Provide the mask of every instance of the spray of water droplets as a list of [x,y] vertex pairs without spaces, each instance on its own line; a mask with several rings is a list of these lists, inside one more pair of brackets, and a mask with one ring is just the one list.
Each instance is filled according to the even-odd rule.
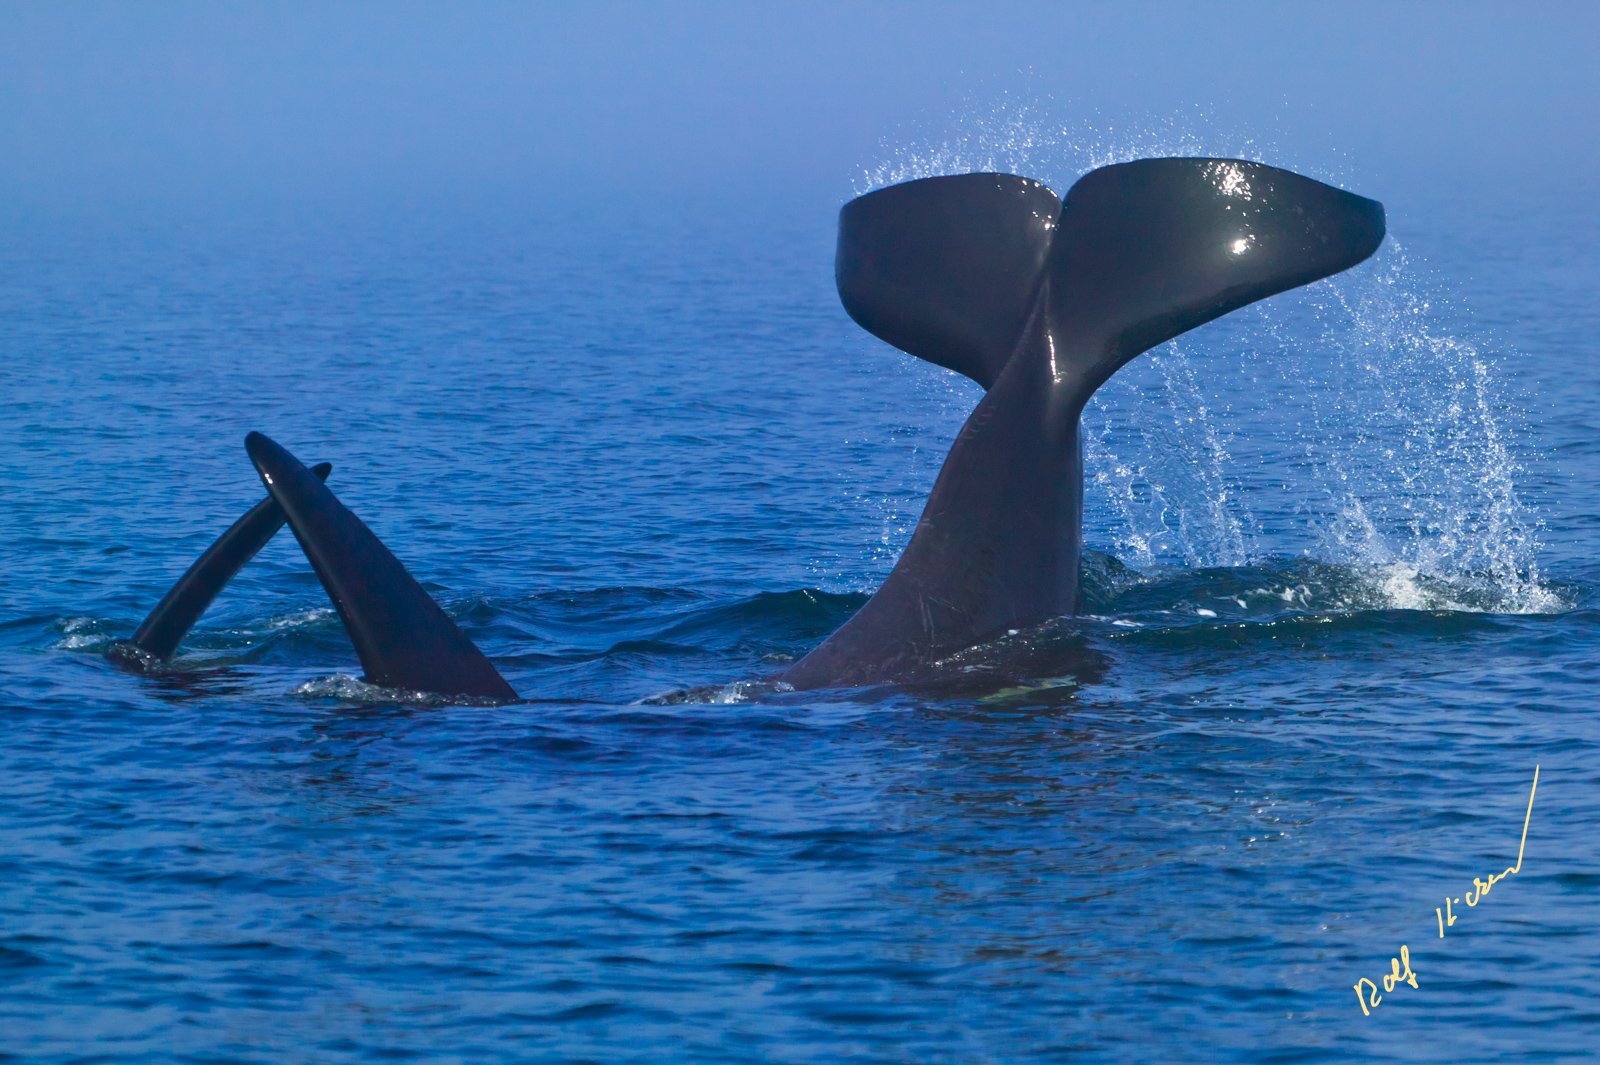
[[[1459,313],[1391,239],[1372,262],[1352,272],[1252,306],[1142,356],[1099,392],[1085,413],[1086,539],[1137,569],[1235,567],[1293,555],[1311,555],[1344,568],[1352,581],[1339,603],[1392,608],[1548,612],[1567,608],[1562,596],[1542,582],[1537,563],[1539,521],[1517,496],[1524,412],[1504,395],[1491,354],[1459,334]],[[1093,167],[1150,156],[1201,155],[1261,158],[1293,167],[1297,162],[1251,140],[1191,133],[1210,124],[1203,114],[1183,116],[1140,129],[1062,125],[1048,119],[1048,107],[1006,105],[961,121],[958,134],[929,144],[891,149],[885,162],[864,170],[857,191],[938,174],[993,170],[1034,176],[1062,192]]]

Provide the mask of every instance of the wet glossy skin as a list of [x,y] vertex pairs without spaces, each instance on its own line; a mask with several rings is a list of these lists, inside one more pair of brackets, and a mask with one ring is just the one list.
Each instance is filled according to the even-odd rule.
[[[967,373],[988,388],[949,453],[911,542],[888,580],[868,604],[825,643],[781,676],[797,688],[849,685],[904,677],[932,660],[1011,629],[1074,612],[1077,605],[1083,486],[1078,420],[1090,396],[1117,368],[1147,349],[1241,306],[1348,268],[1373,254],[1385,234],[1382,205],[1280,169],[1237,160],[1157,159],[1101,168],[1075,183],[1055,220],[1037,183],[1002,174],[935,178],[870,194],[846,208],[841,218],[840,293],[859,323],[914,353]],[[919,320],[907,321],[907,293],[920,293]],[[910,255],[879,251],[904,241],[925,244]]]

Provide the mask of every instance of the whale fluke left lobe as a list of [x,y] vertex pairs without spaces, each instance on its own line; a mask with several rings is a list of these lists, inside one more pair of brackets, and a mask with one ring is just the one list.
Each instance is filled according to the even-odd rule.
[[987,389],[995,382],[1014,351],[1034,301],[1061,211],[1060,198],[1040,182],[1009,174],[977,173],[929,178],[880,189],[848,202],[841,210],[836,261],[836,283],[845,310],[863,328],[909,354],[962,373]]
[[513,701],[519,697],[498,671],[363,522],[289,452],[263,434],[252,432],[246,438],[246,448],[272,498],[281,506],[296,537],[342,619],[354,645],[369,683],[396,689]]
[[[220,536],[186,571],[151,612],[127,644],[118,644],[118,656],[131,663],[146,660],[164,661],[170,658],[186,635],[234,575],[271,540],[286,520],[281,507],[270,496],[254,506]],[[320,463],[309,471],[320,481],[325,481],[332,469],[331,464]],[[135,654],[127,654],[130,644]]]

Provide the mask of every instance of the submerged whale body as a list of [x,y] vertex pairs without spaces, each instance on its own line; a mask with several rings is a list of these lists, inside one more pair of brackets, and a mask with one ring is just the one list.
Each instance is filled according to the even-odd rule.
[[[911,540],[888,579],[865,606],[819,647],[773,679],[801,689],[891,681],[1004,631],[1073,612],[1077,606],[1083,479],[1079,418],[1088,399],[1119,367],[1148,349],[1239,307],[1353,267],[1376,251],[1386,231],[1381,204],[1284,170],[1242,160],[1168,157],[1113,165],[1087,173],[1061,199],[1045,185],[1015,175],[984,173],[922,179],[868,193],[842,208],[835,270],[844,308],[862,327],[908,353],[962,373],[987,390],[951,447]],[[326,470],[311,471],[266,437],[252,433],[246,446],[270,494],[187,572],[131,644],[144,657],[165,658],[232,574],[287,520],[340,614],[371,684],[444,695],[513,700],[516,693],[385,547],[322,483]]]

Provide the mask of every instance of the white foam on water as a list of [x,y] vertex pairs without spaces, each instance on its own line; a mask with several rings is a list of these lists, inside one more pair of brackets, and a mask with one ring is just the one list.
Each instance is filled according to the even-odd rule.
[[302,683],[291,690],[290,695],[308,699],[333,699],[350,703],[419,706],[492,706],[501,705],[500,701],[481,697],[453,695],[447,696],[425,691],[390,688],[372,684],[353,675],[335,674]]
[[97,650],[107,647],[114,642],[113,638],[107,635],[96,634],[92,635],[70,635],[56,642],[52,647],[62,650]]
[[710,685],[670,691],[640,699],[633,705],[734,705],[752,702],[763,696],[795,691],[794,687],[786,682],[769,680],[746,680],[717,685]]
[[323,622],[336,616],[335,608],[329,607],[310,608],[267,619],[257,627],[233,630],[242,635],[253,635],[259,632],[275,632],[302,628]]
[[64,635],[51,646],[58,650],[104,650],[113,645],[118,638],[107,631],[107,622],[98,618],[80,616],[59,619],[57,627]]

